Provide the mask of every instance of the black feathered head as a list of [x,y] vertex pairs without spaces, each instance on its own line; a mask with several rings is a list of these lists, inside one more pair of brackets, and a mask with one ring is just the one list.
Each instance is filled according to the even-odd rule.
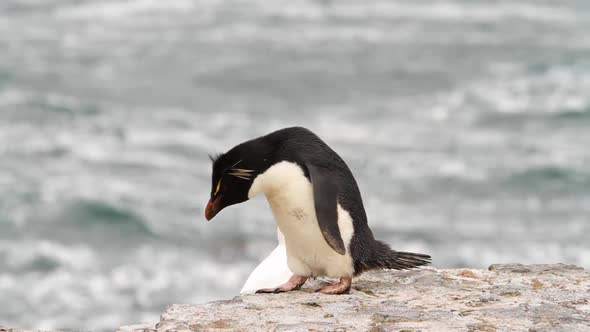
[[206,219],[210,220],[225,207],[243,202],[249,199],[248,194],[254,180],[257,176],[265,171],[270,165],[270,155],[272,152],[268,144],[266,144],[261,137],[241,144],[236,146],[225,153],[216,155],[209,155],[212,162],[212,169],[211,196],[205,212]]

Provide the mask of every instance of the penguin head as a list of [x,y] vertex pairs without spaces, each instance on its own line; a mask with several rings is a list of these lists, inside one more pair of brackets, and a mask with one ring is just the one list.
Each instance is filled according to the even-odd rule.
[[248,194],[255,178],[260,174],[270,167],[270,150],[267,145],[257,140],[242,143],[225,153],[214,156],[210,156],[212,163],[212,172],[211,195],[205,211],[206,220],[210,220],[222,210],[226,207],[243,202],[249,199]]

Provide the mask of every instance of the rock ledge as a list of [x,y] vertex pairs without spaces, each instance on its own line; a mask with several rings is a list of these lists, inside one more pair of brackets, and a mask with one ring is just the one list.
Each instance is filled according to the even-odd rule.
[[355,280],[350,295],[331,296],[314,293],[312,287],[321,286],[319,281],[300,291],[281,294],[239,296],[231,300],[212,302],[198,305],[174,304],[167,309],[158,324],[144,324],[122,327],[118,331],[371,331],[537,331],[590,331],[590,272],[580,267],[562,264],[546,265],[494,264],[488,270],[466,269],[444,270],[430,268],[408,271],[384,271],[368,273]]

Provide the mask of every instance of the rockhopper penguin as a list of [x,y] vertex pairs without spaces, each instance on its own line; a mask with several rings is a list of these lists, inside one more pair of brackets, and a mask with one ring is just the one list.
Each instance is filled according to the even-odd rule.
[[276,293],[300,289],[309,277],[321,276],[338,278],[340,282],[322,287],[317,291],[328,294],[341,294],[349,291],[352,277],[371,269],[408,269],[429,264],[431,259],[429,255],[395,251],[383,242],[375,240],[368,224],[359,189],[351,172],[340,156],[311,131],[300,127],[293,127],[279,130],[264,136],[240,144],[223,154],[212,158],[213,165],[211,197],[205,212],[206,219],[210,220],[225,207],[246,201],[260,193],[265,194],[285,243],[288,267],[294,273],[284,284],[271,288],[259,289],[259,293]]

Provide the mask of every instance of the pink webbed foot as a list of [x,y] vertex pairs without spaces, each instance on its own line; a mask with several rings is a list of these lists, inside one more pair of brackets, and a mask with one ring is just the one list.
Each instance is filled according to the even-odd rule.
[[297,276],[298,275],[293,275],[286,283],[277,287],[271,288],[260,289],[256,291],[257,295],[259,293],[279,293],[291,291],[300,289],[307,279],[307,277]]
[[335,295],[348,293],[351,287],[352,278],[348,277],[342,277],[338,283],[327,285],[315,291],[321,293]]

